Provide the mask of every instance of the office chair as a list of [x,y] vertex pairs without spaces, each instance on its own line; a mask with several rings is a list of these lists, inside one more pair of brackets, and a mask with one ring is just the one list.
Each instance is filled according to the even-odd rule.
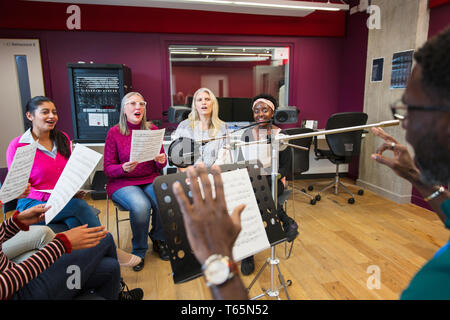
[[[301,150],[296,148],[290,147],[292,156],[292,171],[288,173],[287,180],[292,180],[292,189],[296,189],[295,184],[295,175],[300,174],[309,170],[309,150],[312,143],[312,137],[307,138],[291,140],[290,139],[289,143],[295,145],[309,149],[307,150]],[[284,129],[283,133],[287,135],[294,135],[307,133],[315,131],[308,128],[290,128],[288,129]],[[316,199],[314,197],[307,193],[305,189],[297,189],[302,195],[307,196],[310,200],[310,204],[313,205],[316,203]]]
[[[319,202],[321,199],[321,193],[334,186],[336,196],[340,185],[352,197],[348,199],[348,203],[352,204],[355,202],[354,195],[344,184],[339,181],[339,165],[351,163],[352,157],[359,155],[363,130],[359,131],[355,131],[329,135],[325,135],[329,150],[318,149],[317,144],[317,137],[314,137],[314,146],[315,158],[316,160],[327,159],[336,165],[336,173],[333,181],[319,192],[315,198]],[[326,130],[330,130],[334,129],[365,125],[367,122],[368,117],[366,113],[357,112],[334,113],[327,121]],[[362,195],[364,190],[360,189],[357,195]]]

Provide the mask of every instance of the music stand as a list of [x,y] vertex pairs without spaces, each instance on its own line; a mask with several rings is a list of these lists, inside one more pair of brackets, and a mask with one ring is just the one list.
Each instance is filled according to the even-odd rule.
[[[173,279],[175,283],[183,283],[194,279],[202,275],[201,266],[195,257],[190,247],[185,230],[181,211],[172,190],[172,185],[177,181],[181,184],[190,201],[192,202],[192,195],[189,187],[186,182],[187,177],[186,172],[157,177],[153,183],[163,226],[170,255],[170,261],[173,273]],[[264,224],[269,242],[272,248],[277,244],[285,241],[285,236],[275,208],[275,204],[270,194],[270,189],[266,179],[259,174],[259,169],[249,166],[234,164],[220,166],[223,173],[242,168],[247,168]]]

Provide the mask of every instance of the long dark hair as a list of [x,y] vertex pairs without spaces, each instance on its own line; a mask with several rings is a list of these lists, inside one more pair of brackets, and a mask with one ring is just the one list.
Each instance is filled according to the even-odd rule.
[[[70,142],[68,139],[63,133],[56,129],[50,130],[50,139],[55,143],[57,148],[57,152],[64,156],[67,160],[70,156],[71,152],[70,146]],[[37,108],[45,102],[48,102],[54,104],[52,100],[46,97],[42,96],[36,96],[30,99],[26,105],[26,112],[29,112],[30,114],[34,114]],[[33,129],[31,120],[27,126]]]

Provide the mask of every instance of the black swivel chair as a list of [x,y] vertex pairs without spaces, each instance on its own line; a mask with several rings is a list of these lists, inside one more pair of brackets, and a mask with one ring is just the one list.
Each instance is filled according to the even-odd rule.
[[[292,170],[289,172],[288,170],[287,180],[292,181],[293,189],[295,189],[294,181],[296,174],[300,174],[309,170],[309,157],[310,149],[312,142],[313,137],[308,137],[310,138],[294,139],[289,141],[288,144],[296,145],[307,149],[308,150],[303,150],[291,147],[290,146],[292,157]],[[314,131],[313,129],[305,128],[288,128],[290,129],[285,129],[281,132],[287,135],[295,135],[309,133]],[[316,199],[312,196],[307,193],[305,189],[300,189],[299,192],[310,199],[310,204],[314,205],[316,203]]]
[[[319,192],[316,196],[316,200],[320,201],[322,192],[334,186],[336,196],[338,193],[338,187],[340,186],[352,196],[347,200],[352,205],[355,201],[354,196],[345,185],[340,182],[339,177],[339,165],[350,163],[353,157],[359,155],[363,130],[359,130],[342,133],[329,135],[325,135],[329,150],[318,149],[317,144],[317,137],[314,137],[314,142],[315,160],[327,159],[336,165],[336,174],[333,181]],[[336,129],[350,127],[365,125],[367,122],[368,117],[366,113],[357,112],[334,113],[327,121],[326,130]],[[359,196],[363,194],[363,191],[361,188],[358,192]]]

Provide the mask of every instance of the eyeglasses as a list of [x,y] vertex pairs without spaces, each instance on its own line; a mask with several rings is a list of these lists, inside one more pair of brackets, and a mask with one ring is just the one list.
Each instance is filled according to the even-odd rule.
[[401,100],[398,100],[398,101],[390,105],[390,106],[394,119],[400,120],[404,120],[407,117],[408,111],[439,111],[450,112],[450,106],[418,106],[408,105],[404,104]]
[[136,107],[145,108],[147,104],[147,102],[145,101],[141,101],[139,102],[135,101],[132,101],[125,103],[131,105],[132,107]]

